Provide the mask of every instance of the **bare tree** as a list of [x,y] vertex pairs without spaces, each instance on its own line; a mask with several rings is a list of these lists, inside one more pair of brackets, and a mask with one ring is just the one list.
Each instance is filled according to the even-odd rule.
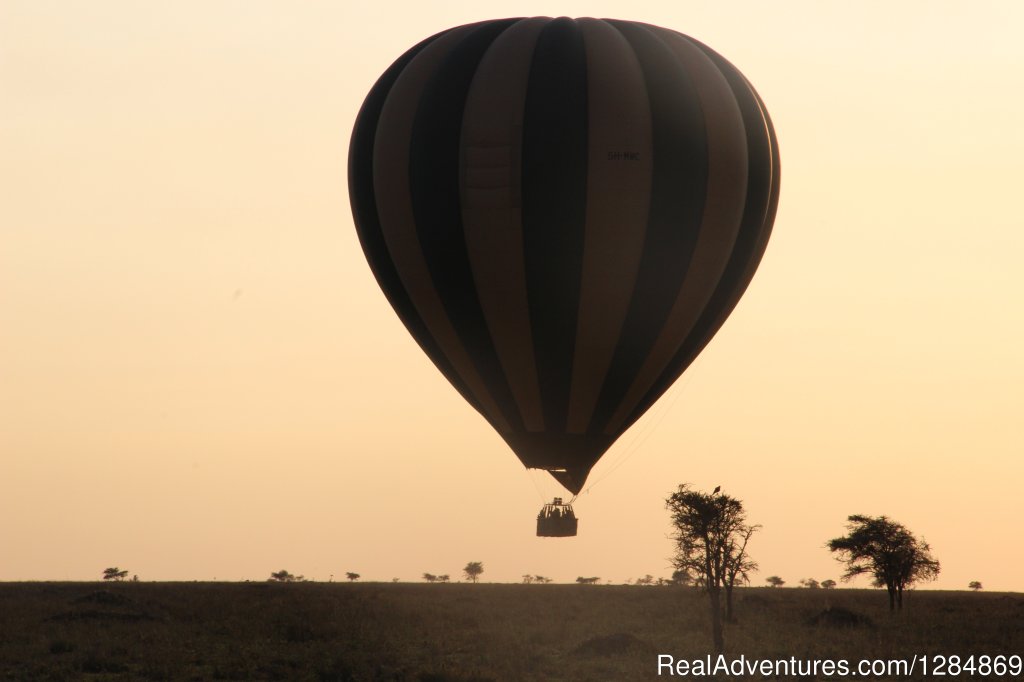
[[725,574],[724,587],[726,594],[726,619],[730,622],[735,622],[733,594],[733,590],[738,580],[744,584],[750,584],[749,574],[758,569],[758,564],[750,558],[746,551],[749,540],[752,536],[761,526],[740,524],[737,528],[735,534],[730,538],[726,553],[731,559],[725,563]]
[[884,516],[874,517],[853,515],[848,518],[848,535],[830,540],[827,546],[847,568],[842,580],[848,580],[863,574],[873,576],[873,586],[886,588],[889,596],[890,610],[902,609],[903,591],[917,582],[936,579],[940,571],[940,564],[931,554],[929,545],[923,540],[918,540],[906,527]]
[[[693,490],[684,483],[665,501],[671,515],[676,552],[672,559],[675,569],[684,570],[699,578],[709,598],[713,644],[718,654],[724,651],[722,591],[726,591],[727,605],[731,605],[732,588],[738,580],[747,580],[749,571],[756,566],[747,554],[747,543],[758,527],[748,524],[742,502],[730,496],[715,492],[708,494]],[[725,616],[732,616],[730,607]]]
[[469,562],[463,569],[464,574],[471,582],[476,583],[479,577],[484,571],[482,562]]

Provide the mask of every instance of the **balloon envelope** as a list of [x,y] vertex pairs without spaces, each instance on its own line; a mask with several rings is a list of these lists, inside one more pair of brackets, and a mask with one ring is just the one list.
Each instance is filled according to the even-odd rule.
[[578,494],[595,462],[672,384],[716,333],[747,287],[766,247],[778,200],[780,159],[770,119],[756,91],[732,65],[706,46],[675,31],[629,21],[540,17],[489,21],[453,28],[428,38],[402,55],[378,80],[364,102],[353,131],[349,160],[350,199],[361,244],[377,281],[410,333],[453,386],[503,437],[525,466],[549,470],[567,489]]

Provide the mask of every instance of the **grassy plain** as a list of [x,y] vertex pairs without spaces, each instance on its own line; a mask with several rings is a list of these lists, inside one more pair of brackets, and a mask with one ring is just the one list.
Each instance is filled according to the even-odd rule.
[[[0,583],[0,680],[267,680],[461,682],[552,680],[591,681],[656,679],[658,653],[687,659],[704,658],[710,652],[706,596],[689,588],[661,586],[586,586],[572,585],[317,583]],[[884,591],[747,588],[737,591],[737,623],[726,627],[726,655],[780,659],[894,658],[932,654],[1024,654],[1024,594],[918,591],[907,594],[903,613],[889,614]],[[822,676],[778,679],[830,679]]]

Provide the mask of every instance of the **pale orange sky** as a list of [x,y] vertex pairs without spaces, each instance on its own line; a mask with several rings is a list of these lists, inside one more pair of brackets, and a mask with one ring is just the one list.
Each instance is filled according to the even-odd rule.
[[[356,570],[366,579],[418,580],[423,572],[458,574],[467,561],[483,561],[485,580],[512,581],[529,572],[571,582],[580,574],[614,580],[670,574],[665,498],[681,481],[737,495],[763,529],[751,545],[764,577],[837,579],[842,570],[823,547],[853,513],[890,515],[927,538],[944,567],[936,588],[960,589],[978,579],[990,590],[1024,590],[1019,544],[1024,473],[1024,226],[1019,207],[1024,169],[1023,6],[1017,3],[496,2],[77,2],[0,0],[0,580],[96,579],[113,564],[149,580],[264,579],[281,567],[319,580]],[[756,86],[774,119],[782,155],[782,194],[772,242],[748,293],[721,332],[674,388],[601,460],[577,506],[581,535],[568,541],[534,538],[534,516],[543,498],[559,490],[543,473],[529,473],[417,348],[379,291],[357,243],[346,193],[347,143],[358,106],[378,75],[409,46],[444,28],[486,18],[535,14],[614,17],[656,23],[696,37],[729,58]]]

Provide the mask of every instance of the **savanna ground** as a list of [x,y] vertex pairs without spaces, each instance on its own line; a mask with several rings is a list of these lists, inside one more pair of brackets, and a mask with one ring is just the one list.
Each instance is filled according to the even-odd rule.
[[[662,586],[589,586],[571,585],[319,583],[0,583],[0,680],[269,680],[463,682],[538,680],[595,681],[656,679],[658,653],[678,658],[703,658],[711,652],[705,595],[689,588]],[[736,623],[726,627],[726,655],[780,659],[896,658],[927,654],[1024,654],[1024,594],[918,591],[906,595],[904,613],[889,614],[884,590],[738,589]],[[778,679],[830,679],[822,676]]]

